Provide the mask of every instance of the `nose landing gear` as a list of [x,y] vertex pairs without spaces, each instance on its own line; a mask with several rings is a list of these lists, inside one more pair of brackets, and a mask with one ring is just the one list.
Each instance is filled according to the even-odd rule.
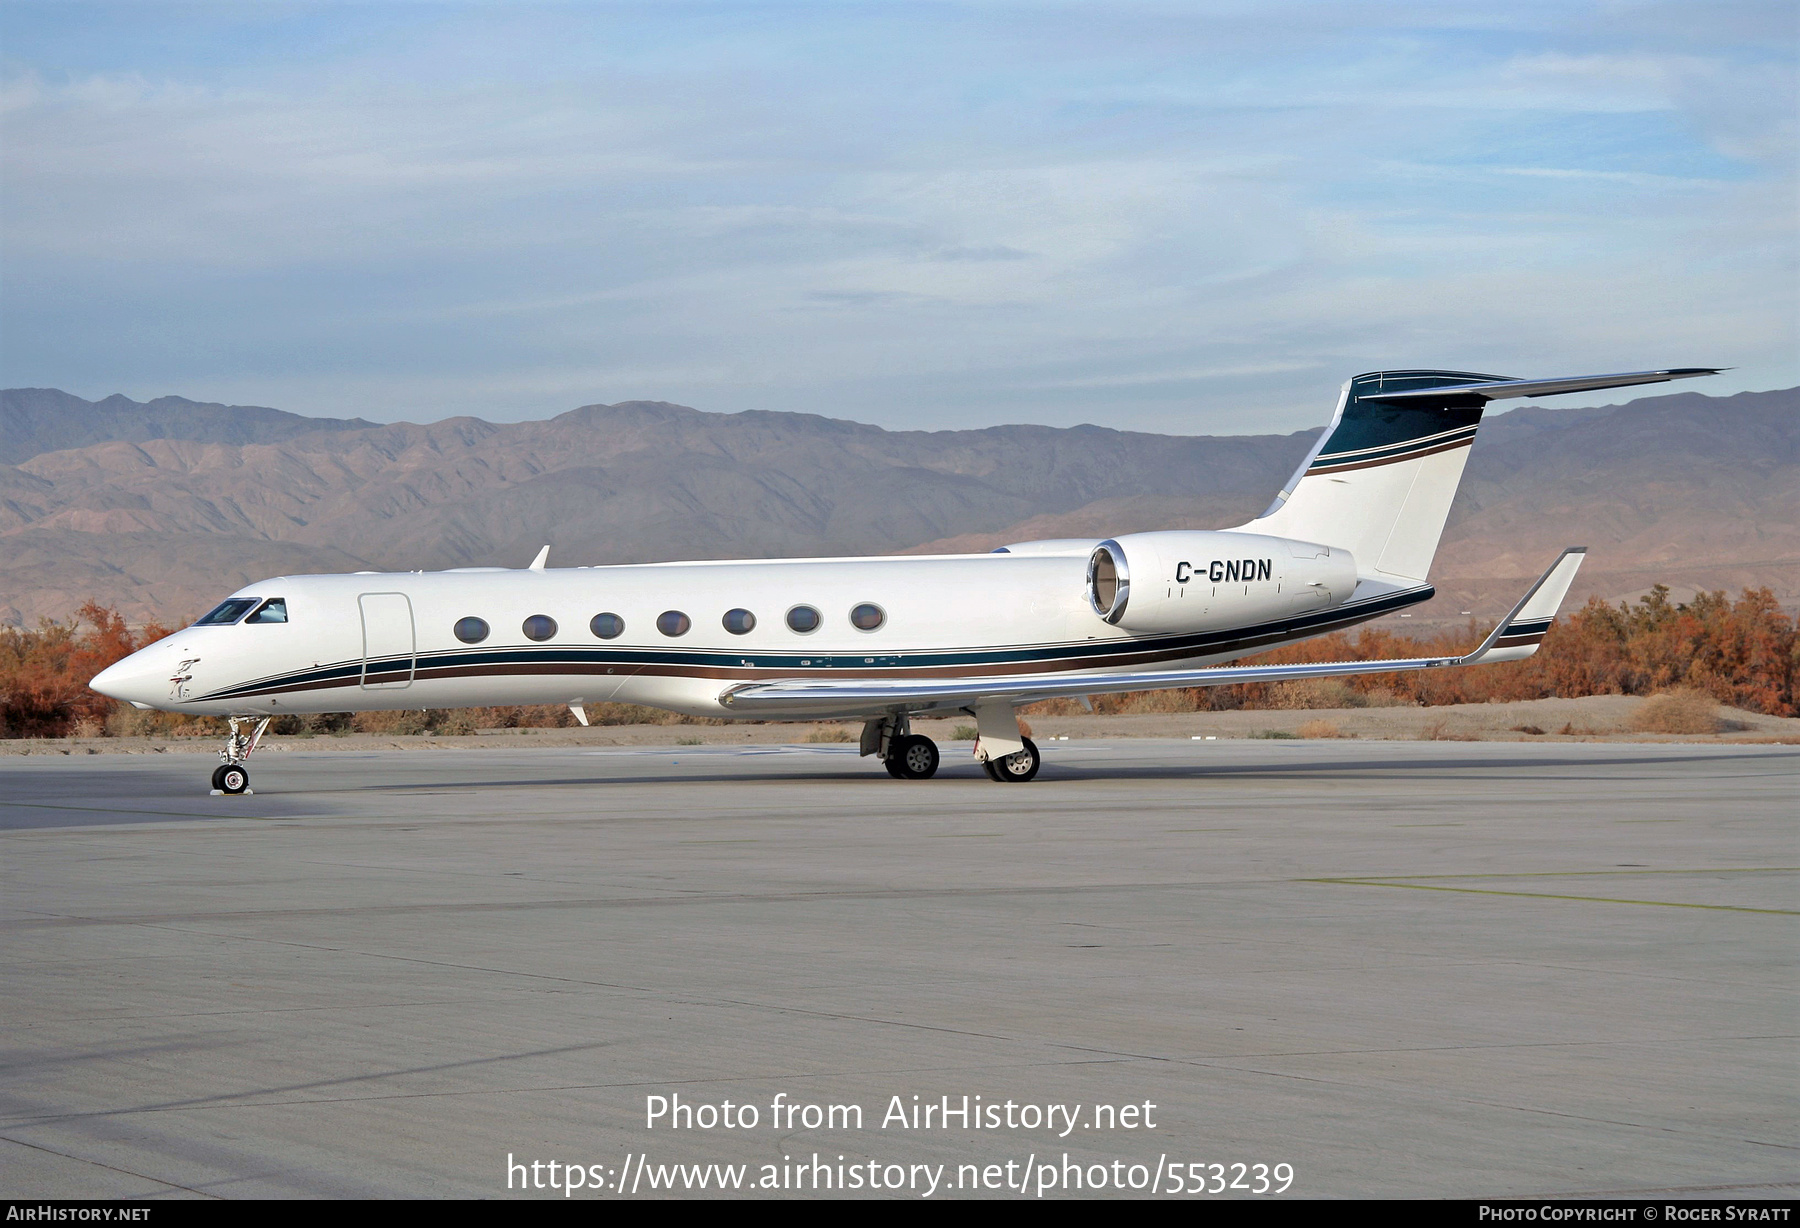
[[257,718],[229,717],[230,731],[226,738],[226,745],[218,754],[224,762],[214,770],[212,777],[212,795],[230,795],[253,794],[249,786],[249,773],[242,763],[254,752],[273,717],[262,717],[248,736],[241,730],[244,724]]

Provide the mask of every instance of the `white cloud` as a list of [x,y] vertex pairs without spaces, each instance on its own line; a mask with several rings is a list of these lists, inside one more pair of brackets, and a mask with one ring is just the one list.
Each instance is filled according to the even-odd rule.
[[1096,419],[1168,429],[1293,429],[1316,422],[1341,378],[1371,365],[1446,365],[1526,372],[1677,362],[1736,364],[1764,379],[1794,379],[1793,69],[1752,33],[1682,40],[1677,16],[1566,6],[1322,6],[887,7],[736,12],[713,28],[682,9],[435,10],[429,30],[404,40],[332,40],[363,9],[308,10],[312,39],[251,61],[110,64],[54,72],[15,37],[0,97],[6,281],[0,288],[6,382],[217,397],[365,416],[540,415],[586,401],[656,396],[718,409],[795,408],[909,425]]

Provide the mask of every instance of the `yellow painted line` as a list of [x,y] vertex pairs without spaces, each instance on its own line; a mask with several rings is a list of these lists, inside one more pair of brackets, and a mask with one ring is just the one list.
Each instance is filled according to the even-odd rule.
[[1520,892],[1478,888],[1455,887],[1413,882],[1386,882],[1367,879],[1317,878],[1297,881],[1343,885],[1385,887],[1498,896],[1626,904],[1781,915],[1800,916],[1800,910],[1768,909],[1739,906],[1583,896],[1563,894]]
[[1770,867],[1699,868],[1665,869],[1626,867],[1589,871],[1537,872],[1496,872],[1469,874],[1346,876],[1338,878],[1303,881],[1376,881],[1387,882],[1420,880],[1567,877],[1654,874],[1688,874],[1785,873],[1800,872],[1800,866],[1788,867]]

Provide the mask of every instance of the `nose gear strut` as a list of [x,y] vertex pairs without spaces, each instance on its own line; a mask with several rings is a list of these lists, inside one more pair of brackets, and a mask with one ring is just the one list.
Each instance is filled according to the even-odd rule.
[[223,762],[214,772],[212,778],[212,794],[216,796],[254,793],[249,788],[249,775],[243,764],[255,751],[273,717],[261,717],[252,733],[244,734],[242,726],[256,717],[227,717],[230,728],[224,747],[218,754]]

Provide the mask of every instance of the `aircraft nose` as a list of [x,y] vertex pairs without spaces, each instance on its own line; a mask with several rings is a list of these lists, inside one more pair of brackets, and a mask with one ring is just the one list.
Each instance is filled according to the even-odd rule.
[[133,654],[111,665],[92,678],[88,684],[91,689],[108,697],[142,705],[149,705],[159,698],[159,683],[161,695],[166,696],[168,687],[167,668],[159,669],[155,656],[147,657],[148,649]]

